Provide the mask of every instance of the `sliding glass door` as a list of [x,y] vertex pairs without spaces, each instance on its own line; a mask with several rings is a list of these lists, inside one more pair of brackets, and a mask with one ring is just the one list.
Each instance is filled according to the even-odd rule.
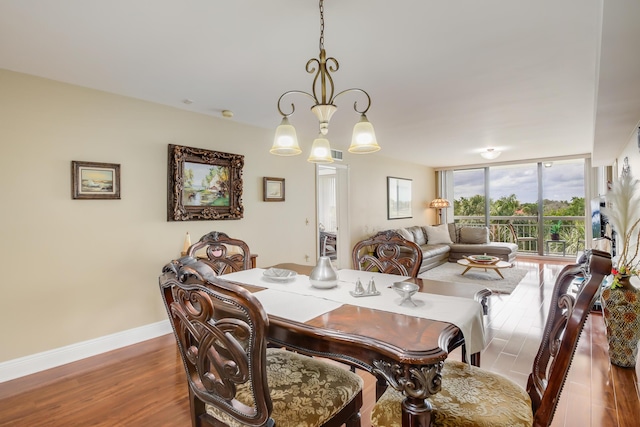
[[453,195],[448,195],[454,205],[454,221],[459,224],[476,225],[485,225],[489,227],[492,241],[515,242],[519,247],[519,252],[539,255],[572,256],[585,248],[585,176],[584,158],[549,162],[500,165],[480,168],[453,170]]

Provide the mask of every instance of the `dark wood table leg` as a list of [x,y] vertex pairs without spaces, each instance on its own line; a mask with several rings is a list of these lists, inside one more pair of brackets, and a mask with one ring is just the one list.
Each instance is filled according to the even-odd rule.
[[402,403],[402,427],[430,427],[432,407],[427,398],[441,390],[441,372],[444,362],[442,361],[429,365],[413,366],[377,360],[373,361],[374,368],[373,373],[378,377],[383,377],[388,384],[404,394],[405,398]]
[[480,367],[480,360],[481,356],[480,352],[475,353],[471,354],[470,359],[471,365],[478,367]]
[[431,425],[431,418],[432,408],[430,402],[423,399],[407,397],[402,404],[402,426],[421,427],[427,427]]

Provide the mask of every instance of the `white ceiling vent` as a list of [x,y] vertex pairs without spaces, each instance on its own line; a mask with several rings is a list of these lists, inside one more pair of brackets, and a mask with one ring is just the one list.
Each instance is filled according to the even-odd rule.
[[341,161],[343,160],[343,151],[339,150],[331,149],[331,156],[334,160]]

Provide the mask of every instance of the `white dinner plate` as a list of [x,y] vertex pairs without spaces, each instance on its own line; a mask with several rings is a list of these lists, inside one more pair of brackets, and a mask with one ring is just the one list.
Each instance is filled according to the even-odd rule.
[[295,279],[297,273],[291,270],[278,268],[269,268],[263,272],[263,276],[265,279],[280,282],[286,282]]

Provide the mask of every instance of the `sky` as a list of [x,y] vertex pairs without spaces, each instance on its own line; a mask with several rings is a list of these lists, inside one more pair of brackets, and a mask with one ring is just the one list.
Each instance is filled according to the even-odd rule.
[[[496,200],[504,196],[515,194],[521,203],[537,203],[537,163],[522,165],[497,166],[490,168],[490,198]],[[553,162],[551,166],[542,168],[543,182],[543,198],[548,200],[565,201],[571,201],[572,197],[585,197],[584,182],[584,161],[580,160],[560,161]],[[458,171],[454,172],[455,199],[462,197],[469,197],[479,194],[484,194],[484,168],[464,171]]]

